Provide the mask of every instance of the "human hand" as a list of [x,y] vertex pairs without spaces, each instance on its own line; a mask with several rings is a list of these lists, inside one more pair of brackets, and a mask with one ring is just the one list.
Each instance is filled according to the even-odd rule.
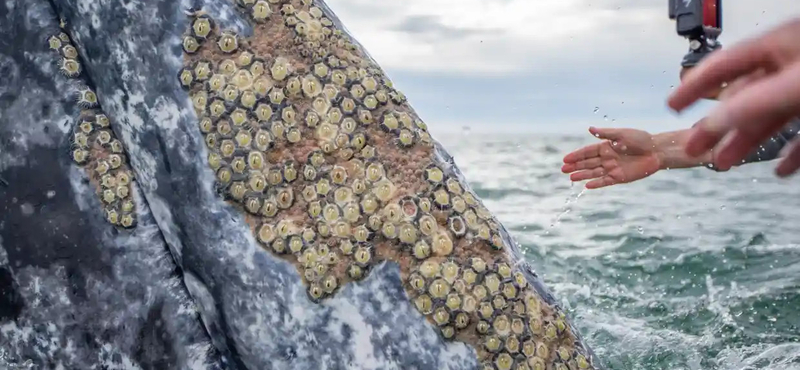
[[[668,99],[669,106],[677,111],[681,111],[726,82],[733,82],[738,86],[726,96],[708,116],[693,128],[685,148],[686,154],[696,156],[714,149],[715,164],[720,167],[730,167],[744,158],[761,143],[783,127],[794,117],[800,115],[800,44],[796,41],[800,34],[800,18],[784,24],[761,36],[716,52],[686,74],[681,84]],[[787,145],[785,158],[777,165],[776,172],[780,176],[788,176],[800,168],[800,146],[796,140]]]
[[566,155],[563,160],[562,173],[569,173],[572,181],[592,180],[586,184],[586,189],[595,189],[621,183],[629,183],[651,175],[660,169],[661,163],[652,135],[645,131],[633,129],[594,128],[590,127],[589,131],[597,138],[604,139],[604,141],[578,149]]

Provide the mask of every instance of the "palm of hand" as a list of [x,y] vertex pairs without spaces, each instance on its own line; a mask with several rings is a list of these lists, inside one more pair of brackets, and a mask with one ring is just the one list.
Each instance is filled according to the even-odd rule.
[[571,173],[571,181],[593,180],[586,184],[587,188],[593,189],[621,183],[626,183],[638,180],[653,174],[660,169],[660,161],[655,151],[651,135],[645,131],[629,129],[599,129],[592,133],[605,141],[593,144],[577,150],[565,156],[562,171],[566,173]]
[[653,149],[652,145],[648,146],[650,141],[648,133],[646,143],[624,139],[619,141],[611,141],[607,140],[601,143],[601,147],[599,151],[602,167],[607,175],[616,183],[626,183],[636,181],[651,175],[659,170],[659,161]]

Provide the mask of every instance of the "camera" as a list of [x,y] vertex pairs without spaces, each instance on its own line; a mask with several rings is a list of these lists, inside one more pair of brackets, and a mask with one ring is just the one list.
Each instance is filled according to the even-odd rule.
[[689,39],[689,51],[680,63],[683,68],[691,68],[712,52],[720,48],[721,44],[717,40],[722,31],[721,4],[722,0],[669,0],[669,18],[676,21],[676,30],[679,36]]

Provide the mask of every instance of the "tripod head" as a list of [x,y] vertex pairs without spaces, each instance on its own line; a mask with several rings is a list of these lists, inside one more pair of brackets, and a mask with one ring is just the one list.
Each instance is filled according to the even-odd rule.
[[[669,18],[676,21],[676,30],[678,35],[689,40],[689,52],[682,58],[680,75],[682,79],[686,71],[696,65],[704,58],[722,46],[717,40],[722,31],[722,20],[721,16],[722,0],[669,0]],[[716,94],[709,98],[715,98]]]

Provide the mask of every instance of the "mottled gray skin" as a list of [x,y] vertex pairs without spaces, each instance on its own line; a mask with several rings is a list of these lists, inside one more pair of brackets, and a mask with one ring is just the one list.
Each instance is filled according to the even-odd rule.
[[57,73],[56,52],[49,50],[46,41],[48,36],[59,32],[57,15],[48,1],[25,0],[0,3],[0,119],[0,280],[0,369],[15,368],[107,369],[128,368],[219,369],[221,363],[198,319],[197,312],[159,230],[146,206],[139,207],[139,227],[129,232],[119,232],[104,221],[100,202],[83,170],[73,164],[69,155],[69,133],[79,109],[71,90],[81,86]]
[[[311,303],[296,268],[264,251],[255,241],[241,214],[213,191],[213,175],[205,160],[207,154],[189,98],[175,78],[182,63],[180,36],[187,27],[186,7],[199,5],[170,0],[109,1],[15,0],[0,3],[0,145],[0,347],[0,367],[27,361],[35,368],[116,369],[478,369],[475,350],[462,343],[446,342],[410,303],[401,283],[398,265],[390,262],[377,265],[363,281],[347,285],[321,304]],[[59,16],[64,19],[82,60],[84,80],[95,90],[115,132],[125,146],[136,181],[138,226],[130,231],[115,228],[103,220],[101,204],[83,169],[70,162],[68,138],[79,110],[69,90],[79,85],[57,73],[57,54],[47,48],[46,37],[57,33]],[[220,0],[203,5],[219,22],[246,35],[252,31],[230,1]],[[550,304],[555,301],[529,266],[524,268],[531,282]],[[447,153],[437,144],[441,165],[464,180]],[[503,235],[513,260],[527,266],[512,239],[504,229]]]

